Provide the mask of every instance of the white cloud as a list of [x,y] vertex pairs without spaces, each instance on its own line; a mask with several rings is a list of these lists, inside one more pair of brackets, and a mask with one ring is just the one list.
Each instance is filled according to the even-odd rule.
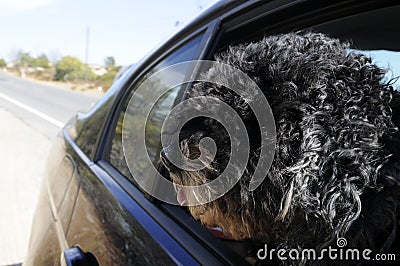
[[57,0],[0,0],[0,10],[4,10],[17,9],[17,10],[24,9],[32,9],[48,5],[56,1]]

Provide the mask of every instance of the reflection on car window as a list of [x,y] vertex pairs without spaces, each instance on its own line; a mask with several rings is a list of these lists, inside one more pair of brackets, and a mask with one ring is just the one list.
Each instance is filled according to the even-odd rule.
[[[201,37],[199,36],[177,50],[149,71],[136,83],[126,99],[124,101],[121,113],[120,113],[112,143],[109,161],[117,170],[135,184],[138,183],[133,179],[126,162],[122,146],[122,132],[127,133],[134,134],[135,130],[135,120],[124,126],[129,128],[123,128],[123,119],[128,107],[129,101],[135,91],[146,78],[166,67],[182,62],[192,60],[195,53],[200,43]],[[159,98],[147,119],[145,136],[146,142],[146,146],[149,157],[156,166],[159,160],[159,154],[161,146],[161,138],[160,138],[162,123],[173,106],[177,95],[181,87],[179,86],[170,90]],[[145,178],[148,171],[144,166],[143,162],[134,161],[135,173],[141,174],[135,178]],[[144,102],[134,102],[129,105],[129,108],[138,109]],[[165,86],[164,80],[157,80],[157,84],[151,86]],[[188,69],[182,69],[180,74],[183,81]],[[144,98],[147,96],[143,94],[138,96]],[[153,180],[151,177],[149,180]]]

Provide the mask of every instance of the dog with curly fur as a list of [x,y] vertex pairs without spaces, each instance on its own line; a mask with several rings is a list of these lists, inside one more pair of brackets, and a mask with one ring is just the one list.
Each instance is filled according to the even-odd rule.
[[[236,185],[223,196],[207,204],[188,206],[190,213],[207,227],[219,227],[225,236],[234,240],[250,239],[255,243],[266,243],[279,248],[314,248],[318,250],[333,244],[340,237],[346,237],[349,248],[368,248],[376,252],[391,251],[399,240],[398,231],[400,211],[400,134],[397,127],[400,123],[400,95],[384,78],[385,70],[372,63],[368,56],[349,50],[350,44],[318,33],[290,33],[266,37],[260,41],[232,46],[217,55],[215,60],[234,67],[246,73],[260,88],[269,102],[275,119],[276,133],[275,157],[265,179],[255,191],[249,191],[249,182],[259,159],[261,142],[260,129],[255,116],[248,104],[251,99],[245,99],[224,86],[203,82],[196,83],[188,93],[188,97],[209,96],[217,98],[234,108],[246,126],[250,141],[250,155],[246,170]],[[180,151],[189,159],[198,158],[201,153],[198,142],[208,136],[216,142],[217,150],[212,162],[199,171],[187,171],[175,166],[162,153],[163,161],[174,183],[187,186],[206,184],[219,176],[228,163],[230,156],[230,142],[228,133],[220,123],[212,118],[202,117],[186,124],[180,135]],[[226,79],[216,68],[204,73],[205,78]],[[181,192],[177,197],[179,202],[189,203],[193,200]],[[214,106],[198,106],[210,109]]]

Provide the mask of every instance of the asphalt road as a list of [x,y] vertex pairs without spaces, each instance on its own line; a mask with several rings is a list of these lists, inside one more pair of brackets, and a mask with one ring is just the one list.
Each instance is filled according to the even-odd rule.
[[36,82],[16,77],[0,71],[0,106],[4,108],[8,111],[22,120],[34,129],[39,131],[51,140],[62,126],[78,111],[86,111],[92,107],[100,97],[59,88],[56,88]]
[[100,96],[89,95],[79,92],[74,92],[64,89],[56,88],[27,80],[22,79],[0,72],[0,201],[0,265],[18,265],[23,262],[28,245],[32,220],[37,201],[40,186],[43,180],[44,168],[52,141],[63,125],[78,111],[84,111],[92,107]]

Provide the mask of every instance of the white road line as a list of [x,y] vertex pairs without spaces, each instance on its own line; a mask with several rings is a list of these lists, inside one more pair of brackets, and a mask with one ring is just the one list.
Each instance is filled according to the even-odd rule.
[[13,99],[1,93],[0,92],[0,97],[26,110],[47,121],[60,128],[62,128],[64,127],[64,123],[61,122],[39,111],[27,105]]

